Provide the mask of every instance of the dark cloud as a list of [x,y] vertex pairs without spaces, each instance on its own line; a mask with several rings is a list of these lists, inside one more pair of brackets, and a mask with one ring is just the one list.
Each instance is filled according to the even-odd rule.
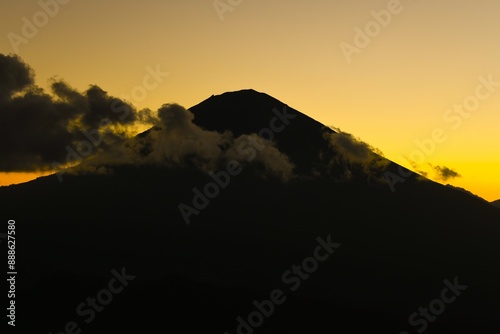
[[263,139],[258,134],[240,135],[233,141],[225,154],[226,160],[233,160],[238,161],[241,165],[245,165],[249,163],[259,163],[264,166],[267,171],[275,175],[280,177],[283,181],[287,181],[293,177],[295,165],[290,160],[288,156],[275,147],[274,143]]
[[[340,179],[350,179],[354,177],[363,177],[368,180],[383,181],[382,172],[389,163],[389,160],[385,159],[381,151],[345,132],[343,132],[339,129],[333,128],[337,132],[325,134],[326,139],[329,140],[330,145],[337,154],[330,163],[334,166],[337,173],[341,172]],[[342,166],[343,170],[339,171],[337,166]],[[354,174],[359,174],[355,176]]]
[[146,108],[141,110],[136,114],[137,121],[141,124],[155,124],[157,121],[156,112],[154,112],[150,109]]
[[[166,104],[154,112],[149,109],[138,111],[126,102],[108,95],[106,91],[92,84],[85,92],[79,92],[61,80],[52,80],[50,95],[34,84],[33,71],[16,56],[0,56],[0,80],[4,97],[0,101],[0,172],[54,170],[75,173],[108,173],[118,164],[182,165],[189,163],[206,172],[217,169],[222,163],[232,159],[246,163],[260,163],[269,172],[280,176],[285,180],[291,177],[294,168],[287,156],[279,151],[271,142],[261,139],[255,134],[241,136],[236,139],[230,132],[222,133],[206,130],[193,123],[194,115],[179,104]],[[140,125],[152,127],[143,134],[135,136]],[[255,143],[257,147],[247,147]]]
[[[91,86],[87,91],[80,93],[62,81],[53,81],[51,84],[52,96],[34,84],[34,74],[31,68],[16,56],[5,56],[0,54],[0,172],[51,170],[54,164],[61,165],[74,162],[80,158],[99,151],[127,134],[124,126],[136,122],[136,113],[132,106],[109,95],[98,86]],[[90,135],[99,145],[93,144]],[[78,154],[70,153],[75,150]]]
[[428,177],[429,173],[425,171],[419,170],[418,169],[414,171],[416,172],[420,175],[426,178]]
[[257,134],[243,135],[236,138],[229,132],[223,133],[205,130],[193,123],[194,117],[192,112],[177,104],[165,104],[154,114],[149,110],[144,110],[144,116],[155,125],[144,134],[129,140],[124,144],[80,165],[74,172],[87,172],[98,173],[106,171],[101,167],[126,164],[140,165],[181,166],[188,164],[194,165],[199,169],[207,172],[215,170],[230,160],[238,161],[243,165],[254,163],[260,163],[269,173],[279,176],[284,182],[292,177],[294,166],[286,155],[281,152],[270,142],[261,138]]
[[357,139],[349,133],[342,132],[338,132],[330,135],[330,143],[335,149],[339,153],[345,158],[349,161],[357,163],[367,163],[373,159],[373,149],[367,144]]
[[208,131],[199,127],[193,123],[194,115],[188,110],[177,104],[164,104],[157,112],[155,130],[151,131],[149,135],[138,141],[133,147],[140,150],[134,153],[144,152],[144,147],[149,147],[149,153],[142,157],[143,162],[158,164],[164,164],[173,163],[178,165],[182,165],[188,156],[194,156],[200,169],[209,170],[215,168],[215,165],[223,154],[223,148],[229,144],[230,137],[229,133],[223,134],[213,131]]
[[26,87],[34,83],[34,75],[32,69],[27,65],[17,56],[6,56],[0,53],[0,99],[4,100],[11,96],[14,93],[21,91]]
[[461,177],[461,175],[454,170],[445,166],[433,166],[433,168],[437,175],[438,179],[445,181],[456,178]]

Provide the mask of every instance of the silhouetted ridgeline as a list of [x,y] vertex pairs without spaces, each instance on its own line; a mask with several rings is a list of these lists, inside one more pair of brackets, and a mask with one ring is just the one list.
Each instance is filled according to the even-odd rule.
[[[156,330],[213,333],[318,333],[327,330],[333,333],[417,333],[467,333],[498,332],[500,308],[500,211],[483,200],[461,191],[412,175],[392,193],[384,179],[385,170],[397,172],[399,166],[371,152],[366,152],[366,147],[338,134],[270,96],[250,90],[212,96],[191,109],[197,131],[188,123],[183,124],[201,138],[214,138],[226,132],[227,139],[210,148],[217,151],[217,160],[212,163],[207,157],[195,154],[177,155],[179,161],[162,164],[114,163],[107,166],[106,173],[66,173],[62,183],[53,175],[20,185],[0,188],[0,198],[6,214],[17,222],[19,277],[19,328],[44,333],[63,333],[67,322],[74,321],[83,333],[144,332]],[[154,138],[163,130],[145,132],[138,140],[146,157],[156,154]],[[106,291],[120,286],[113,273],[123,269],[133,279],[108,302]],[[187,225],[179,208],[181,203],[193,208]],[[274,145],[260,143],[252,134],[259,133],[264,136],[273,136]],[[233,175],[227,172],[227,162],[238,161],[241,170]],[[97,298],[99,312],[87,304],[87,297]],[[210,173],[218,176],[219,184]]]

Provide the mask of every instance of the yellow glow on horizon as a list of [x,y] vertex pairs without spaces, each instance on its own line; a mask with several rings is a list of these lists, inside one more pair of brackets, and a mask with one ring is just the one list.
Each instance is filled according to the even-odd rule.
[[[245,1],[226,13],[222,21],[211,3],[194,0],[172,1],[146,0],[142,2],[125,0],[93,1],[69,1],[27,44],[20,45],[18,54],[36,71],[36,83],[45,89],[49,78],[57,76],[82,92],[91,84],[97,84],[111,95],[121,98],[129,96],[135,87],[142,84],[147,68],[159,66],[171,74],[143,99],[130,101],[139,108],[156,109],[165,103],[176,102],[188,108],[215,94],[250,88],[266,93],[326,125],[333,125],[362,139],[383,152],[388,159],[410,167],[400,156],[409,155],[415,148],[415,141],[427,138],[436,127],[444,128],[448,139],[427,156],[425,163],[448,166],[463,176],[449,182],[467,189],[489,200],[500,199],[500,87],[454,130],[443,118],[445,111],[474,94],[480,75],[500,82],[500,22],[498,18],[500,2],[489,0],[444,0],[439,3],[420,1],[401,1],[403,10],[391,17],[391,22],[348,62],[340,47],[342,42],[354,44],[356,27],[363,29],[367,23],[374,20],[371,12],[387,9],[388,0],[333,1]],[[22,17],[32,17],[40,8],[37,1],[20,0],[8,5],[9,12],[0,23],[0,31],[5,36],[10,32],[21,34]],[[7,37],[0,40],[0,52],[6,54],[14,52]],[[0,183],[11,178],[16,182],[28,176],[0,173]]]
[[11,173],[0,173],[0,186],[6,186],[28,182],[35,179],[39,177],[46,176],[51,174],[54,172],[34,172],[32,173],[15,172]]

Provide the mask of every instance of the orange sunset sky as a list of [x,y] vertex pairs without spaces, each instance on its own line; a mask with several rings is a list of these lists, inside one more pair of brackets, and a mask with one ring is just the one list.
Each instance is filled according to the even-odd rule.
[[[214,94],[249,88],[266,93],[321,122],[351,133],[382,151],[386,157],[411,169],[427,173],[429,177],[435,179],[432,166],[447,166],[462,176],[442,182],[465,188],[490,201],[500,199],[500,20],[500,2],[496,0],[389,1],[369,0],[242,0],[108,0],[104,1],[56,0],[29,1],[1,1],[0,53],[18,55],[36,71],[36,83],[47,91],[51,77],[61,78],[81,92],[91,84],[99,85],[111,95],[122,98],[129,96],[128,100],[139,108],[155,108],[172,101],[189,108]],[[142,85],[148,67],[160,69],[170,74],[142,99],[130,97],[135,87]],[[32,179],[34,174],[0,173],[0,186]],[[40,24],[28,39],[23,36],[23,25],[35,20]],[[437,128],[441,134],[439,142],[430,141]],[[15,42],[14,35],[23,37],[23,42]],[[43,7],[50,12],[44,22]]]

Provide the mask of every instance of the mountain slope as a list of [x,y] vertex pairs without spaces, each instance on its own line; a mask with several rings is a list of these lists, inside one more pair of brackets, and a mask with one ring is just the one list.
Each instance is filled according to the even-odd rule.
[[257,92],[253,90],[243,90],[212,97],[195,106],[190,108],[195,117],[194,122],[206,129],[219,132],[230,131],[236,136],[244,134],[261,133],[263,138],[274,140],[280,150],[287,153],[291,160],[297,163],[300,171],[307,172],[307,168],[312,168],[321,151],[328,149],[328,144],[323,137],[323,132],[333,132],[320,123],[286,105],[282,102],[266,94]]
[[[75,320],[86,333],[145,331],[161,326],[167,330],[180,329],[186,332],[237,333],[238,317],[246,318],[257,309],[253,302],[269,299],[272,291],[281,290],[286,298],[254,331],[258,333],[316,333],[328,326],[341,333],[367,333],[376,328],[383,332],[415,332],[426,324],[426,333],[467,333],[498,330],[499,296],[500,212],[489,204],[466,193],[411,175],[392,192],[383,179],[384,169],[374,171],[381,174],[378,183],[361,176],[372,171],[345,159],[329,142],[328,136],[335,133],[290,107],[295,116],[282,131],[274,133],[276,145],[296,166],[297,176],[286,182],[275,176],[264,173],[257,163],[248,164],[200,208],[187,226],[179,210],[180,203],[194,207],[195,188],[203,193],[206,185],[215,180],[194,165],[164,166],[115,166],[111,175],[66,175],[61,184],[54,175],[21,185],[0,188],[0,199],[18,224],[19,251],[18,260],[24,271],[20,284],[23,288],[18,300],[33,323],[24,322],[25,326],[38,331],[59,332],[69,320]],[[283,110],[284,104],[269,96],[251,90],[215,96],[192,108],[196,123],[205,129],[222,132],[229,129],[235,136],[261,131],[276,116],[274,109]],[[111,276],[110,270],[123,268],[135,278],[126,289],[89,324],[74,311],[77,305],[106,286]],[[433,322],[418,315],[419,326],[407,322],[412,314],[441,296],[446,280],[468,286]],[[320,243],[318,238],[340,244],[330,256],[308,272],[293,274],[293,265],[306,265]],[[347,168],[352,176],[340,181],[335,175]],[[398,165],[390,163],[383,167],[397,174]],[[48,301],[43,309],[34,300]],[[223,164],[215,173],[225,171]]]

